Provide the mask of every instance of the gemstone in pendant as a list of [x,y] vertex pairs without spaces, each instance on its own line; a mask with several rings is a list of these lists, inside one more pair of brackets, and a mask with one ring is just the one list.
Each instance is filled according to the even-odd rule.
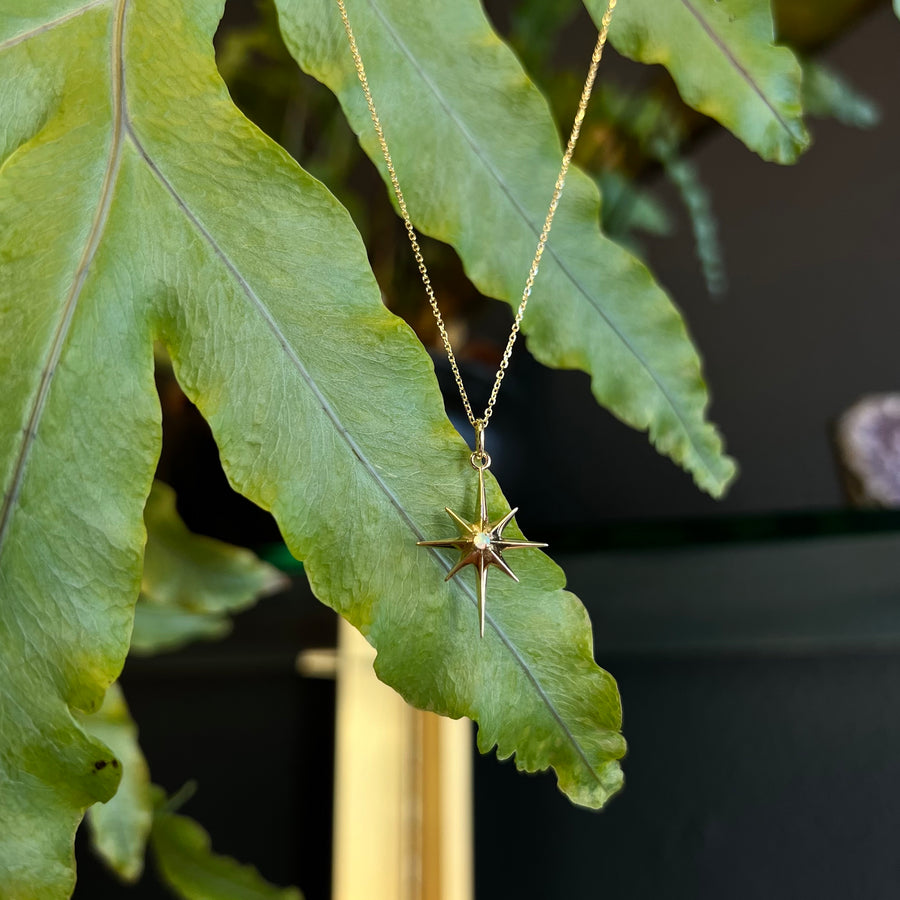
[[479,532],[474,535],[473,543],[475,548],[481,550],[487,549],[491,543],[491,537],[489,533],[483,532]]

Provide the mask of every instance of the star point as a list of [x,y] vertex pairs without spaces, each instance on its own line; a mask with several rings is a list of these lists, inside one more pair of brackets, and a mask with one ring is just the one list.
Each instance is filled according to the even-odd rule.
[[515,581],[519,580],[502,556],[503,551],[510,549],[547,547],[545,543],[503,538],[503,530],[511,521],[519,508],[514,508],[493,524],[488,520],[484,483],[483,469],[478,467],[479,479],[479,520],[471,524],[447,507],[444,509],[459,527],[459,537],[417,542],[418,546],[458,549],[461,555],[444,580],[449,580],[465,567],[472,565],[479,574],[476,582],[480,632],[482,638],[484,634],[487,578],[488,568],[496,566]]

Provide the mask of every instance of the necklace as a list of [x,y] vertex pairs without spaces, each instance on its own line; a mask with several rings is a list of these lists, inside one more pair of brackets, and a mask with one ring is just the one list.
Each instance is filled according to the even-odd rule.
[[459,559],[446,576],[446,581],[471,564],[478,573],[476,585],[480,634],[484,635],[487,581],[487,572],[493,565],[518,582],[518,578],[503,558],[503,552],[510,549],[547,547],[545,543],[503,538],[503,531],[519,510],[515,507],[495,522],[491,522],[486,503],[484,474],[491,464],[491,458],[484,448],[484,436],[494,410],[539,268],[565,182],[607,38],[610,22],[617,0],[608,0],[571,131],[544,223],[506,346],[483,415],[475,417],[432,286],[369,85],[365,69],[345,5],[345,0],[336,0],[356,69],[414,256],[467,417],[475,432],[475,449],[470,455],[470,463],[478,474],[478,516],[476,522],[468,522],[450,509],[444,508],[460,530],[458,537],[417,542],[418,546],[452,548],[460,551]]

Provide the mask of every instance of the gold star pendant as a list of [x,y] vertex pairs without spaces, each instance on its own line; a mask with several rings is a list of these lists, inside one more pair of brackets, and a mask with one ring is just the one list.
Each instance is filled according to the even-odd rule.
[[513,509],[494,524],[489,521],[485,494],[484,471],[490,464],[490,458],[479,441],[479,446],[471,457],[471,463],[478,472],[479,482],[479,517],[476,523],[468,523],[449,508],[444,509],[456,523],[460,531],[459,537],[438,540],[417,542],[419,546],[454,548],[460,550],[460,557],[444,580],[448,580],[469,564],[474,566],[478,574],[477,594],[480,628],[480,635],[484,637],[487,573],[490,566],[496,566],[518,583],[518,578],[504,560],[502,554],[504,550],[528,547],[541,548],[548,544],[521,540],[504,539],[502,533],[519,509]]

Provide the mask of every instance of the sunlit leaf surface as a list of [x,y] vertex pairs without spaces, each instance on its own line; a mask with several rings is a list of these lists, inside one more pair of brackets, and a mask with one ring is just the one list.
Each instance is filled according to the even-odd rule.
[[[501,577],[492,581],[486,637],[479,640],[471,576],[443,581],[453,561],[414,542],[447,531],[445,507],[472,511],[476,488],[466,448],[445,416],[430,359],[408,328],[384,309],[357,232],[333,197],[236,111],[215,69],[212,42],[222,4],[208,0],[13,0],[0,20],[0,314],[0,364],[5,388],[0,433],[0,796],[0,895],[11,900],[54,900],[69,895],[73,881],[72,837],[86,807],[113,795],[121,771],[108,747],[84,733],[71,711],[94,712],[124,664],[140,582],[145,534],[142,516],[160,446],[160,414],[153,381],[153,340],[164,343],[181,385],[212,426],[227,474],[236,488],[273,513],[318,596],[356,624],[378,650],[378,675],[418,706],[478,720],[480,748],[493,748],[529,771],[553,767],[563,790],[576,802],[599,807],[622,783],[617,761],[624,751],[616,683],[594,663],[588,616],[549,557],[524,549],[515,560],[521,586]],[[668,330],[688,371],[695,405],[702,405],[692,353],[680,342],[681,322],[664,306]],[[487,499],[493,515],[509,508],[491,479]],[[649,281],[631,262],[625,276]],[[493,100],[495,114],[510,101],[499,93]]]

